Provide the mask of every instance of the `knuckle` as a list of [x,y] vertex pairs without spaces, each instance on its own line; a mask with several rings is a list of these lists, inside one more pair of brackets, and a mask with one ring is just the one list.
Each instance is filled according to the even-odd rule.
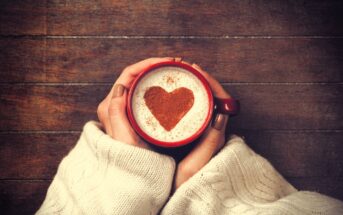
[[205,78],[206,79],[208,80],[212,78],[211,77],[208,72],[207,72],[203,70],[202,69],[202,74]]
[[133,65],[128,65],[130,66],[126,66],[123,71],[124,74],[126,74],[130,73],[132,66]]

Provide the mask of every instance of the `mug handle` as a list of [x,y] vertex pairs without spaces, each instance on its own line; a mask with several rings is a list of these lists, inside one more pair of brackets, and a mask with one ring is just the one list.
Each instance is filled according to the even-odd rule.
[[214,109],[216,112],[229,115],[229,116],[233,116],[238,115],[238,114],[240,110],[240,101],[233,98],[220,98],[214,97],[214,105],[215,103]]

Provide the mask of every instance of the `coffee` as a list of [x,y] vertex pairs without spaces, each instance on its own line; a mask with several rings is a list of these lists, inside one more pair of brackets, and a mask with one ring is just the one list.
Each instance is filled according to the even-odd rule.
[[148,72],[141,77],[134,89],[131,100],[132,115],[139,128],[147,135],[159,141],[171,143],[181,141],[191,137],[198,133],[203,127],[208,119],[210,104],[208,92],[203,83],[195,74],[183,68],[175,66],[163,66],[154,69]]

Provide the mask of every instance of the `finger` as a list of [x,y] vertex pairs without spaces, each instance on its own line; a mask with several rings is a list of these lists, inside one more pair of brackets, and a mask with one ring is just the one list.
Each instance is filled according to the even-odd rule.
[[196,64],[192,64],[193,68],[197,69],[207,80],[208,81],[213,93],[215,97],[222,98],[231,98],[231,95],[223,88],[219,82],[208,73],[201,68],[201,67]]
[[138,139],[131,126],[127,118],[126,113],[126,100],[127,92],[124,86],[120,84],[116,84],[113,89],[113,95],[110,102],[108,112],[112,134],[112,138],[113,138],[119,141],[134,145],[136,145],[139,143]]
[[196,146],[191,152],[191,153],[187,155],[185,159],[189,159],[188,160],[187,162],[191,162],[196,168],[194,169],[199,169],[203,167],[212,157],[218,150],[223,143],[224,141],[224,137],[225,129],[228,119],[227,115],[221,114],[217,114],[211,126],[207,128],[207,129],[204,134],[199,141],[199,142]]
[[125,68],[121,75],[120,75],[115,83],[116,84],[121,84],[125,86],[126,88],[130,88],[130,86],[135,77],[139,74],[145,69],[150,66],[154,64],[169,61],[174,59],[170,57],[166,57],[164,58],[152,58],[146,59],[134,64],[129,66]]
[[231,97],[228,92],[226,92],[219,82],[208,73],[201,68],[201,67],[194,63],[192,64],[188,63],[190,62],[185,61],[180,57],[176,57],[178,58],[174,58],[174,61],[179,62],[181,62],[190,66],[191,66],[201,73],[207,80],[209,83],[212,90],[214,94],[214,96],[221,98],[229,98]]
[[213,120],[211,125],[212,127],[213,128],[219,131],[221,131],[226,125],[227,119],[228,119],[227,115],[221,114],[216,114],[216,115]]
[[176,62],[183,62],[182,59],[183,61],[182,57],[175,57],[174,60]]
[[150,66],[154,64],[169,61],[175,59],[170,57],[169,57],[166,57],[162,58],[150,58],[146,59],[134,64],[127,67],[124,70],[118,78],[114,84],[110,92],[105,99],[108,104],[109,102],[112,97],[113,92],[113,88],[116,84],[120,84],[124,86],[124,87],[128,89],[130,88],[132,83],[137,76],[145,69]]
[[182,184],[195,174],[208,163],[213,156],[222,148],[224,144],[225,132],[225,127],[229,118],[223,114],[219,114],[220,116],[216,118],[215,122],[211,125],[214,127],[210,127],[205,131],[204,135],[194,149],[179,163],[175,179],[174,189],[176,189]]
[[214,95],[215,96],[221,98],[229,98],[231,97],[229,93],[225,91],[225,90],[218,81],[214,78],[208,73],[204,70],[198,65],[194,63],[192,64],[191,64],[188,62],[183,60],[183,58],[179,57],[175,58],[174,57],[174,61],[179,62],[181,62],[190,66],[191,66],[201,73],[206,79],[209,83]]

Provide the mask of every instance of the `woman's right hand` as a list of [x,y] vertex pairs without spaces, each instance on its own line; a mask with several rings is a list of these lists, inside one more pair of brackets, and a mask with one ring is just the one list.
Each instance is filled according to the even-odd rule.
[[[217,152],[224,146],[225,142],[225,129],[228,122],[229,116],[224,114],[217,113],[213,118],[213,122],[207,129],[200,139],[199,139],[197,144],[188,155],[179,162],[177,167],[175,179],[173,187],[174,191],[195,174],[208,163]],[[215,97],[220,98],[231,98],[231,95],[222,87],[218,81],[205,71],[196,64],[190,64],[186,62],[182,61],[182,59],[177,59],[184,63],[188,64],[198,70],[207,80]]]

